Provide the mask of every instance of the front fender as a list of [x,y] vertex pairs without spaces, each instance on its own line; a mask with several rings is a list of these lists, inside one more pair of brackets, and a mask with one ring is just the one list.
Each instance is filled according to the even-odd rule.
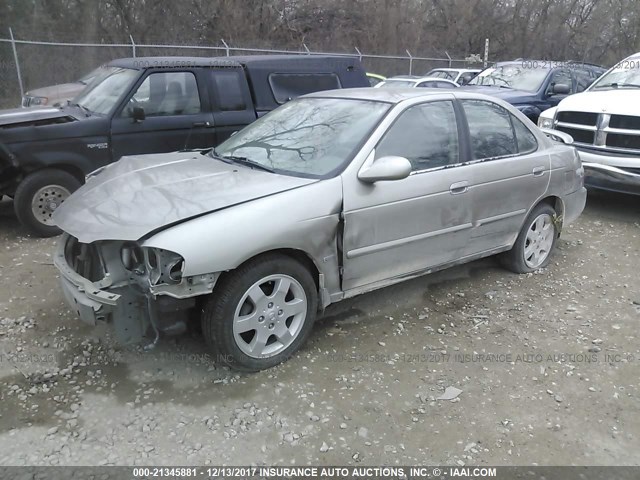
[[19,176],[19,172],[17,167],[18,163],[15,155],[11,152],[7,146],[0,142],[0,197],[4,194],[12,194],[15,190]]
[[340,176],[234,206],[185,221],[155,234],[141,243],[145,246],[166,249],[180,254],[185,259],[183,275],[190,276],[232,270],[248,260],[262,253],[282,249],[298,250],[309,256],[325,279],[325,286],[330,294],[338,292],[340,288],[339,277],[339,262],[337,241],[342,205],[342,184]]
[[518,105],[517,108],[526,116],[530,119],[535,122],[539,116],[541,112],[540,108],[534,105],[531,105],[527,104],[525,105]]

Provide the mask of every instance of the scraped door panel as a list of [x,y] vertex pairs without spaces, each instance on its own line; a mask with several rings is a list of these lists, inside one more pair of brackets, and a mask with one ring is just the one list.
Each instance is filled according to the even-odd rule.
[[462,177],[462,171],[465,167],[413,175],[406,179],[392,182],[380,182],[372,186],[363,184],[351,196],[345,192],[344,263],[343,290],[348,290],[426,269],[449,262],[462,255],[470,235],[471,223],[471,213],[469,197],[466,193],[452,195],[450,187]]
[[382,157],[395,155],[407,158],[412,166],[412,174],[403,180],[381,181],[371,184],[347,178],[344,191],[343,290],[363,288],[444,264],[458,258],[465,249],[471,228],[471,209],[468,190],[469,181],[467,177],[468,167],[459,165],[459,133],[453,102],[438,100],[412,106],[403,111],[389,128],[376,147],[373,162]]
[[548,155],[544,149],[539,149],[535,137],[526,125],[502,107],[492,102],[482,100],[463,100],[461,103],[468,123],[472,158],[478,161],[469,166],[473,186],[470,190],[473,214],[473,228],[467,252],[468,255],[478,254],[509,245],[514,242],[528,212],[538,199],[543,196],[548,186],[550,163]]

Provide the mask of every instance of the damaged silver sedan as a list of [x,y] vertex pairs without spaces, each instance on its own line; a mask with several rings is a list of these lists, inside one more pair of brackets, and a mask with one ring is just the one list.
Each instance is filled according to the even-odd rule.
[[506,267],[521,274],[545,267],[563,226],[578,218],[584,207],[583,168],[575,148],[550,140],[518,111],[502,101],[469,92],[366,89],[321,92],[289,102],[234,135],[214,150],[126,157],[96,173],[55,212],[54,220],[65,232],[55,258],[67,302],[86,323],[113,322],[119,340],[130,343],[182,331],[197,314],[205,337],[218,361],[241,370],[253,371],[271,367],[285,360],[305,342],[318,313],[331,303],[446,267],[499,253]]

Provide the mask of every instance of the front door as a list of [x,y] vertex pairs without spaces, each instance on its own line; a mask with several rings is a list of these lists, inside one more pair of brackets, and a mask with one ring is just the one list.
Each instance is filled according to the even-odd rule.
[[382,138],[373,152],[373,160],[392,155],[405,157],[411,162],[413,170],[410,176],[402,180],[377,182],[372,185],[357,181],[354,188],[344,189],[343,290],[366,289],[391,280],[449,262],[463,253],[472,225],[466,166],[451,167],[460,160],[459,135],[453,101],[439,100],[412,106],[401,113]]
[[[111,127],[111,146],[113,159],[117,160],[124,155],[172,152],[184,149],[211,147],[215,145],[214,120],[206,101],[208,97],[204,81],[198,82],[195,71],[162,71],[151,73],[142,81],[112,120]],[[145,120],[133,120],[134,107],[141,107],[145,114]]]

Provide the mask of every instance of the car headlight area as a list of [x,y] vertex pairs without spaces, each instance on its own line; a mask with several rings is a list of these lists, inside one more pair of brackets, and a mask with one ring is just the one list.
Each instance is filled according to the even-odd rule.
[[184,259],[180,254],[166,250],[144,246],[136,242],[104,241],[85,244],[68,235],[63,235],[53,262],[61,273],[61,281],[67,302],[85,322],[94,325],[100,321],[113,322],[118,340],[124,343],[140,342],[150,328],[158,339],[159,333],[182,333],[186,328],[188,313],[196,304],[195,297],[213,292],[212,291],[219,274],[208,274],[183,277]]
[[538,120],[538,126],[539,128],[552,129],[553,127],[553,118],[549,118],[541,116],[540,116]]

